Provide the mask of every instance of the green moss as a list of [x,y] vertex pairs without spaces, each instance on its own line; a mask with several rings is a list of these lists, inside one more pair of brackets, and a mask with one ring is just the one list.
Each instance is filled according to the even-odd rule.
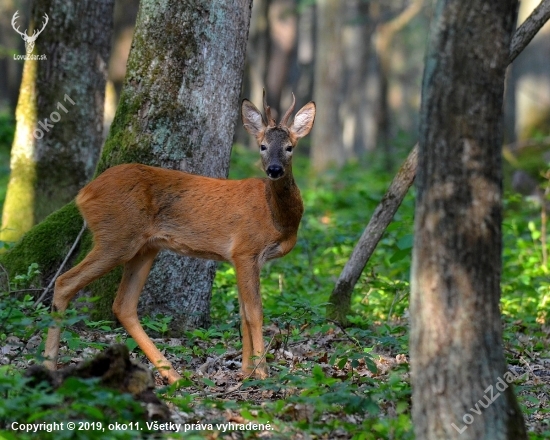
[[[197,120],[196,115],[191,114],[194,110],[180,102],[181,83],[192,84],[204,81],[201,65],[197,60],[202,57],[198,43],[203,37],[202,20],[192,15],[198,13],[208,18],[207,4],[204,8],[198,6],[180,11],[178,6],[178,14],[189,15],[188,19],[168,20],[162,28],[148,25],[147,21],[173,13],[169,5],[159,5],[155,2],[145,1],[140,4],[138,21],[128,62],[126,78],[119,104],[96,172],[97,176],[108,168],[119,164],[135,162],[158,166],[164,161],[179,162],[193,154],[194,148],[190,141],[200,146],[201,130],[188,127],[179,121]],[[180,22],[190,23],[182,28]],[[182,146],[182,138],[188,141]]]
[[[121,98],[96,170],[95,177],[110,167],[125,163],[139,163],[168,166],[192,158],[199,164],[204,158],[192,156],[201,151],[202,127],[209,125],[206,115],[202,115],[200,102],[195,104],[182,103],[181,89],[200,90],[204,80],[202,43],[207,37],[204,23],[210,16],[210,2],[191,7],[174,4],[144,0],[140,5],[140,10]],[[37,262],[45,276],[53,275],[72,244],[82,225],[82,220],[73,202],[50,216],[30,231],[12,251],[0,259],[12,273],[25,269],[31,262]],[[94,304],[94,317],[108,318],[113,315],[110,308],[123,272],[120,267],[87,286],[86,290],[100,299]],[[93,246],[91,235],[86,233],[81,242],[75,262],[82,261]],[[54,102],[60,91],[52,91],[50,97]],[[55,163],[42,168],[46,173],[49,168],[56,168]],[[71,181],[60,182],[59,186],[68,187]],[[165,20],[166,16],[178,16],[177,20]],[[157,26],[159,20],[167,23],[164,27]],[[75,106],[74,116],[79,115]],[[74,265],[72,260],[66,269]],[[68,214],[74,215],[78,222]]]
[[23,236],[19,242],[7,253],[0,255],[0,262],[7,270],[10,276],[26,272],[29,265],[34,262],[38,263],[43,279],[50,277],[55,273],[67,254],[82,227],[83,221],[74,202],[71,202],[61,209],[53,213]]
[[138,124],[139,123],[138,112],[142,106],[139,96],[127,91],[123,91],[117,110],[96,171],[96,176],[100,174],[108,168],[117,165],[124,163],[150,163],[152,160],[152,154],[149,143],[146,136],[140,132]]

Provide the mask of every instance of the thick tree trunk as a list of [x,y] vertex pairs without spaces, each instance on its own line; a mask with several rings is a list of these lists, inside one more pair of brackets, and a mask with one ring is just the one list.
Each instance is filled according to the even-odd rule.
[[[39,31],[44,21],[44,14],[48,15],[49,21],[35,42],[35,54],[47,56],[44,60],[26,60],[16,113],[17,125],[11,153],[11,173],[3,212],[1,240],[16,241],[35,224],[73,199],[80,188],[86,184],[93,175],[100,152],[103,136],[103,118],[105,86],[112,31],[113,0],[90,1],[50,1],[36,0],[33,9],[33,28]],[[18,23],[20,29],[25,29],[24,17],[20,17]]]
[[418,190],[415,224],[415,238],[411,279],[411,330],[410,343],[413,395],[413,421],[416,437],[423,439],[527,439],[522,416],[511,387],[502,350],[501,320],[499,311],[502,239],[501,172],[502,106],[505,70],[508,63],[510,42],[517,4],[516,0],[494,0],[487,2],[456,0],[440,0],[436,7],[424,73],[417,184]]

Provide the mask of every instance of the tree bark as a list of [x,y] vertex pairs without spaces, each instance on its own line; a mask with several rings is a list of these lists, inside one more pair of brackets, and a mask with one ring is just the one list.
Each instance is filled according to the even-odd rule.
[[411,329],[410,342],[413,419],[416,437],[424,439],[527,439],[523,418],[508,379],[502,347],[502,335],[499,305],[501,265],[502,180],[501,171],[502,111],[505,70],[509,60],[510,41],[515,22],[517,1],[513,0],[495,0],[487,2],[456,0],[440,0],[436,7],[426,60],[422,96],[417,185],[418,190],[415,220],[415,238],[411,276]]
[[[112,16],[114,0],[86,1],[36,0],[33,9],[33,27],[38,30],[44,21],[44,14],[48,15],[49,21],[35,42],[35,54],[47,56],[45,60],[26,60],[16,112],[16,131],[11,153],[11,173],[3,213],[0,239],[4,241],[16,241],[35,224],[73,199],[80,188],[86,184],[93,175],[103,140],[103,108],[106,78],[112,31]],[[22,22],[24,17],[19,17],[20,30],[28,27]]]
[[[140,7],[125,80],[119,104],[97,168],[97,174],[114,165],[136,162],[218,177],[227,177],[233,132],[238,111],[251,4],[251,0],[199,1],[170,1],[142,0]],[[188,326],[207,325],[209,321],[209,303],[215,268],[215,262],[181,257],[166,252],[159,254],[142,294],[139,311],[150,316],[161,314],[173,316],[169,330],[175,335]],[[51,273],[60,260],[59,249],[69,249],[82,223],[74,225],[75,207],[72,203],[54,214],[27,234],[18,246],[1,259],[11,271],[33,261],[45,266],[43,271]],[[96,304],[99,315],[110,317],[112,303],[121,274],[118,269],[89,286],[91,294],[102,298]],[[61,223],[68,222],[62,229],[71,229],[72,239],[56,246],[54,255],[50,255],[42,247],[41,237],[50,242],[57,242],[47,234],[53,222]],[[80,258],[91,248],[89,235],[83,241]],[[41,252],[31,252],[36,246]],[[35,256],[28,262],[29,254]]]

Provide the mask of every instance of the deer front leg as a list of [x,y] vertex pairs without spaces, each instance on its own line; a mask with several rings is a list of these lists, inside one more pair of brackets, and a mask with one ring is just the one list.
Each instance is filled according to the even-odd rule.
[[235,264],[239,297],[241,321],[242,323],[243,350],[242,357],[242,370],[245,375],[254,374],[255,377],[262,379],[267,377],[267,370],[264,357],[263,322],[263,315],[262,302],[260,292],[260,282],[259,278],[260,272],[257,261],[254,257],[243,258],[235,259]]

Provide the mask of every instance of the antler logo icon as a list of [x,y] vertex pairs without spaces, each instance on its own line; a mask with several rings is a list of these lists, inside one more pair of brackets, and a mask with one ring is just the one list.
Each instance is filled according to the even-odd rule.
[[12,19],[11,23],[13,28],[17,33],[21,35],[22,38],[25,42],[26,54],[29,55],[31,54],[34,48],[35,42],[37,38],[42,32],[46,26],[48,22],[49,18],[47,14],[44,15],[45,20],[42,27],[39,31],[35,30],[31,36],[27,35],[27,28],[24,33],[19,31],[19,26],[16,27],[16,21],[18,17],[18,12],[17,10]]

